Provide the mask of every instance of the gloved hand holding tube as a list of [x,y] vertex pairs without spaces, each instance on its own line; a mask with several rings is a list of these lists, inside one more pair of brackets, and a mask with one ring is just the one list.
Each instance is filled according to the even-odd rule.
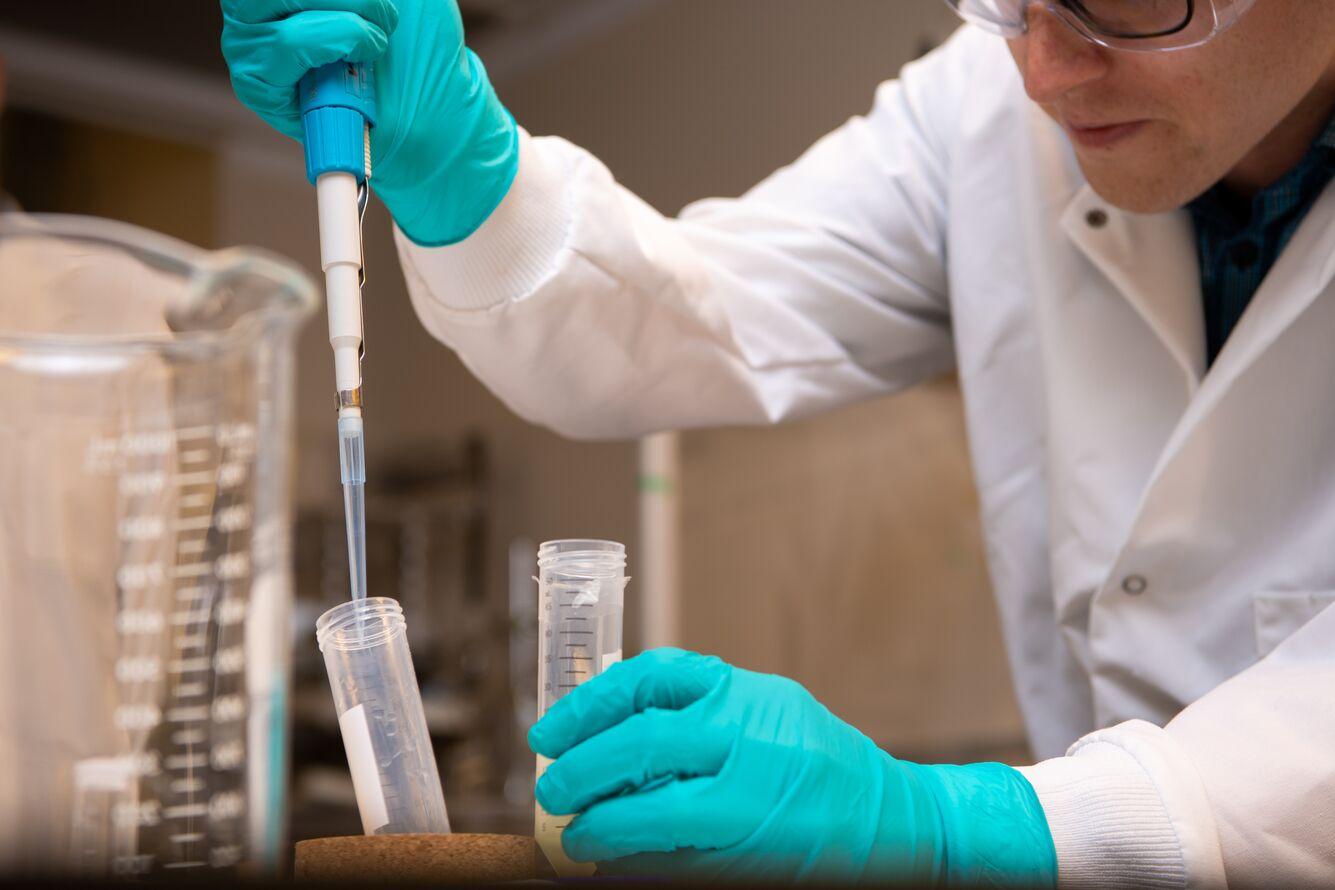
[[237,96],[272,126],[296,140],[304,138],[297,85],[308,72],[335,62],[369,63],[373,66],[377,119],[369,140],[376,192],[402,231],[417,244],[436,247],[461,241],[482,225],[508,192],[518,168],[518,130],[511,115],[499,101],[480,60],[465,46],[462,20],[455,0],[221,0],[224,22],[222,46]]
[[528,735],[533,751],[554,760],[536,786],[537,801],[552,814],[580,813],[563,834],[564,850],[575,861],[599,861],[601,872],[757,882],[801,880],[888,882],[939,885],[1053,887],[1056,882],[1056,856],[1045,816],[1033,789],[1019,772],[1005,765],[925,766],[896,760],[851,726],[839,720],[794,681],[730,667],[719,659],[663,648],[615,665],[558,700]]

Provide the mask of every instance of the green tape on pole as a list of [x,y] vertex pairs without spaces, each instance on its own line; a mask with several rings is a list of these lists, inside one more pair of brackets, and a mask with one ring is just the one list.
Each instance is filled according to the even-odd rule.
[[638,488],[640,492],[667,495],[674,493],[675,487],[671,479],[658,474],[646,475],[641,474],[637,479]]

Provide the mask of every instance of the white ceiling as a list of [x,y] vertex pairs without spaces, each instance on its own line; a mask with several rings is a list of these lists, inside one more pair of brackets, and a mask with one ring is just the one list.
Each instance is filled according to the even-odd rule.
[[484,59],[493,78],[502,80],[522,73],[574,49],[581,42],[642,12],[649,7],[670,0],[460,0],[461,7],[472,25],[468,42]]

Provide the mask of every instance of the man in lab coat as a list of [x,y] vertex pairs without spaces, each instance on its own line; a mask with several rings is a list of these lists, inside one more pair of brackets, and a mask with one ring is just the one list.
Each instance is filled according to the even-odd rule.
[[285,133],[301,138],[291,87],[308,67],[340,59],[375,60],[381,116],[371,138],[378,192],[395,217],[409,289],[422,321],[519,414],[574,436],[630,436],[666,428],[783,420],[899,389],[954,367],[963,389],[990,564],[1019,697],[1039,763],[1019,771],[995,764],[932,768],[894,760],[790,683],[684,652],[649,652],[574,690],[529,735],[535,750],[556,760],[536,789],[548,811],[580,813],[563,837],[567,853],[613,870],[769,880],[810,877],[1083,886],[1335,883],[1335,524],[1335,189],[1335,4],[1325,0],[1049,0],[949,0],[974,25],[879,89],[874,106],[739,199],[705,201],[668,220],[617,184],[599,160],[565,141],[525,134],[499,104],[448,0],[224,0],[224,47],[239,96]]

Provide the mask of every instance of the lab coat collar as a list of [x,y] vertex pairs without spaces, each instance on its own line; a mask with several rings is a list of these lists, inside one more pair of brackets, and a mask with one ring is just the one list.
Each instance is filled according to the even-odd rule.
[[[1335,186],[1326,188],[1262,283],[1213,366],[1203,380],[1196,369],[1204,367],[1203,315],[1195,246],[1186,211],[1156,216],[1133,215],[1107,207],[1087,188],[1074,199],[1063,218],[1063,226],[1074,242],[1145,318],[1183,366],[1191,368],[1199,384],[1158,461],[1145,492],[1146,499],[1191,435],[1233,388],[1235,383],[1301,316],[1330,287],[1335,274]],[[1085,215],[1096,208],[1108,214],[1104,227],[1091,226]],[[1276,398],[1293,397],[1286,393],[1275,393]]]
[[1188,391],[1194,394],[1205,373],[1205,333],[1197,252],[1190,215],[1185,211],[1151,215],[1133,214],[1110,206],[1087,184],[1076,193],[1061,216],[1061,226],[1069,238],[1131,304],[1177,362],[1186,379]]
[[1209,373],[1205,375],[1204,323],[1197,249],[1189,213],[1185,210],[1153,215],[1132,214],[1109,206],[1086,184],[1069,203],[1062,217],[1062,227],[1072,241],[1139,313],[1187,375],[1193,395],[1200,391],[1183,421],[1202,415],[1335,279],[1335,185],[1325,189],[1263,282]]
[[1195,398],[1188,409],[1170,447],[1170,453],[1229,391],[1233,385],[1301,316],[1329,287],[1335,275],[1335,187],[1328,186],[1313,206],[1265,278],[1229,337]]

